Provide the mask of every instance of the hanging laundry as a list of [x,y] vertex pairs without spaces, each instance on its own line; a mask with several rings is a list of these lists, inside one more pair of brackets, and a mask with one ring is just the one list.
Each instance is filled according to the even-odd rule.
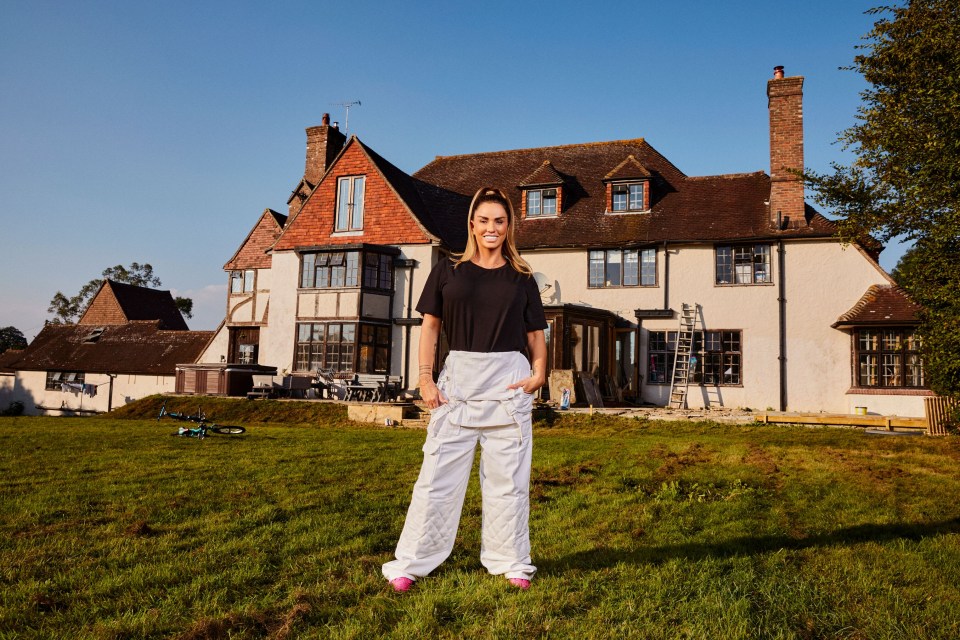
[[92,397],[96,397],[97,393],[97,385],[91,384],[82,384],[82,390],[83,394],[88,396],[92,398]]
[[61,390],[64,392],[68,392],[77,395],[83,391],[84,384],[66,382],[61,384]]

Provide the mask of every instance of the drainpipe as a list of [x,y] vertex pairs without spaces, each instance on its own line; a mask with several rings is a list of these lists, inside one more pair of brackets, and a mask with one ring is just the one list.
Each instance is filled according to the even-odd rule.
[[107,374],[109,378],[109,385],[108,408],[108,414],[112,410],[112,406],[114,383],[114,379],[117,377],[116,374]]
[[413,259],[399,259],[394,262],[395,265],[408,270],[407,287],[407,300],[405,318],[403,324],[405,328],[404,352],[403,382],[405,391],[409,390],[409,365],[411,345],[411,336],[412,326],[419,323],[413,322],[412,317],[413,289],[413,278],[415,269],[418,263]]
[[786,316],[785,279],[785,254],[783,241],[778,239],[778,269],[779,273],[778,300],[779,344],[779,392],[780,396],[779,403],[779,411],[784,412],[787,406],[787,376],[786,341]]
[[667,241],[663,241],[664,259],[664,274],[663,293],[664,291],[663,309],[665,310],[669,309],[669,254]]

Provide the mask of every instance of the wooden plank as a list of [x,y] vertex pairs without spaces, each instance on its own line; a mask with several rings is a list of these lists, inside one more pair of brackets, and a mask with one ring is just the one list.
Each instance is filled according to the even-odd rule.
[[753,415],[756,421],[765,423],[833,425],[840,426],[857,426],[881,428],[890,430],[897,428],[927,429],[927,423],[926,418],[918,417],[882,416],[857,415],[853,414],[791,413],[770,412]]

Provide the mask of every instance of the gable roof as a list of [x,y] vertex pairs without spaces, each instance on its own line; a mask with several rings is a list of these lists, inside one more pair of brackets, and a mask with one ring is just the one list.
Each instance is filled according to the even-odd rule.
[[[782,237],[831,237],[835,231],[834,224],[809,207],[807,226],[777,230],[769,222],[770,178],[764,172],[698,177],[688,177],[643,139],[635,139],[440,157],[413,174],[415,178],[460,196],[445,203],[458,209],[432,213],[457,226],[465,226],[466,206],[475,191],[483,185],[500,186],[520,211],[521,184],[548,160],[559,175],[565,176],[563,213],[554,218],[518,221],[517,243],[520,249],[621,246],[669,242],[692,242],[729,241]],[[638,214],[606,214],[606,180],[619,169],[636,174],[634,163],[649,172],[651,183],[651,212]],[[461,251],[463,244],[450,247]]]
[[[324,232],[309,232],[299,228],[310,224],[301,221],[301,217],[306,215],[317,216],[317,208],[310,205],[313,200],[328,197],[325,193],[330,187],[321,187],[329,176],[343,170],[342,163],[356,163],[356,149],[383,180],[388,190],[394,194],[405,213],[410,215],[412,226],[422,237],[418,242],[440,242],[448,244],[460,241],[465,242],[466,234],[462,210],[457,206],[461,199],[457,194],[447,193],[433,185],[417,179],[402,171],[356,137],[352,136],[299,209],[288,220],[281,235],[270,249],[277,250],[289,250],[304,246],[323,246]],[[451,210],[457,218],[459,225],[449,219]],[[318,235],[317,242],[307,242],[307,238]]]
[[604,181],[608,181],[638,178],[649,178],[653,175],[631,154],[604,177]]
[[272,263],[271,256],[266,252],[276,241],[279,237],[287,220],[287,216],[266,208],[231,258],[224,265],[224,270],[263,269],[270,268]]
[[121,325],[106,326],[96,340],[92,342],[87,339],[91,332],[90,326],[72,325],[46,325],[19,357],[7,365],[16,370],[54,370],[128,374],[174,375],[176,364],[195,362],[213,335],[213,331],[163,330],[158,320],[148,321],[136,321]]
[[528,187],[528,186],[555,185],[561,185],[564,181],[563,177],[558,173],[549,160],[545,160],[533,173],[524,178],[519,182],[519,186]]
[[921,307],[910,299],[906,293],[899,287],[895,285],[871,285],[854,306],[840,317],[832,326],[836,328],[849,328],[854,326],[873,325],[915,325],[919,323],[918,313]]
[[[188,328],[170,292],[166,290],[161,290],[121,283],[108,279],[103,283],[78,321],[78,325],[120,324],[124,322],[143,320],[158,320],[163,329],[174,330],[187,330]],[[122,321],[104,321],[99,312],[106,306],[113,307],[121,313]]]

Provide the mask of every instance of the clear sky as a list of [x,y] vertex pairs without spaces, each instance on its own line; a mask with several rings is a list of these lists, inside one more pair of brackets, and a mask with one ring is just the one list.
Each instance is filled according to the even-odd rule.
[[[775,65],[785,65],[787,76],[804,75],[806,166],[821,171],[851,158],[835,142],[838,132],[852,124],[865,84],[856,72],[845,70],[875,19],[863,12],[878,2],[859,0],[734,0],[491,2],[282,2],[169,2],[6,0],[0,10],[0,326],[15,325],[30,339],[42,328],[50,298],[59,290],[71,296],[108,266],[149,261],[167,289],[195,300],[194,329],[215,329],[225,312],[227,277],[222,268],[266,207],[286,213],[286,201],[303,172],[306,127],[319,124],[324,111],[345,126],[343,103],[361,101],[349,114],[349,130],[402,170],[413,173],[436,156],[643,137],[689,176],[769,170],[766,84]],[[889,271],[902,250],[891,246],[880,261]]]

